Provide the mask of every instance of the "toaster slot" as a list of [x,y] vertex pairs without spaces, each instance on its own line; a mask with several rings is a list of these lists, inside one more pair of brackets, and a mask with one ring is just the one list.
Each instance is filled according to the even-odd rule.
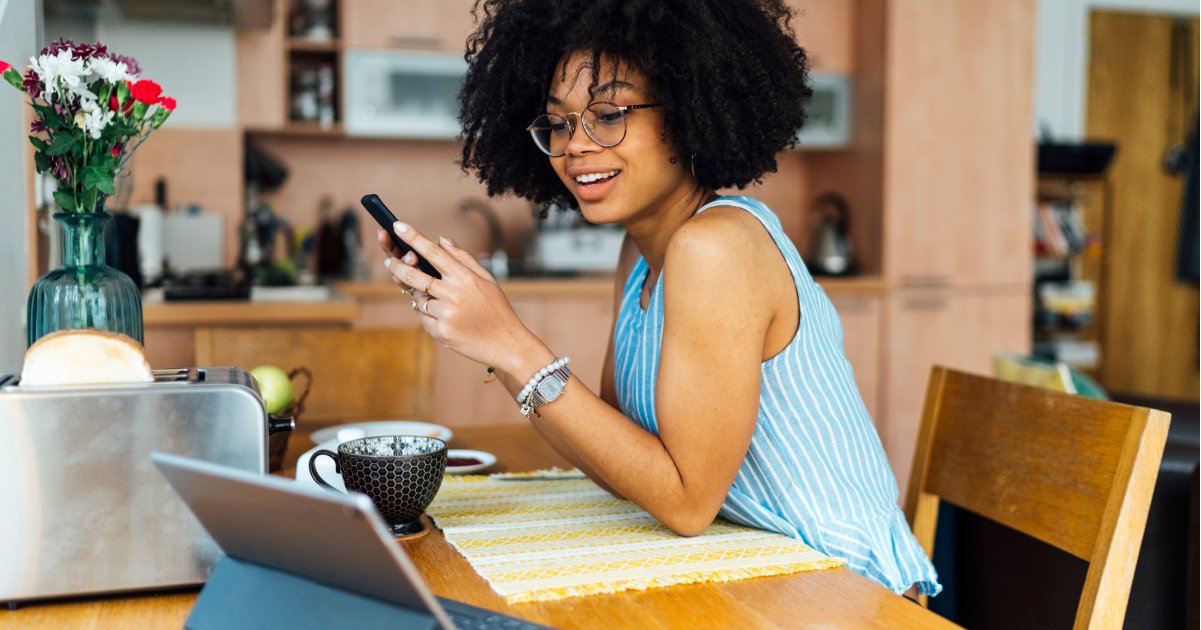
[[202,368],[182,368],[180,369],[164,369],[152,371],[155,383],[192,382],[206,382],[206,370]]

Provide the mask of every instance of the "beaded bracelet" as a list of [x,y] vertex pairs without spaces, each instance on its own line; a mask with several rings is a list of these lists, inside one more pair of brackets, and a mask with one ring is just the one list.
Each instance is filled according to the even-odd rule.
[[542,368],[532,376],[517,396],[516,400],[518,404],[524,404],[527,399],[537,386],[540,381],[544,379],[547,375],[562,367],[566,366],[570,361],[570,357],[564,356],[557,359],[545,367]]

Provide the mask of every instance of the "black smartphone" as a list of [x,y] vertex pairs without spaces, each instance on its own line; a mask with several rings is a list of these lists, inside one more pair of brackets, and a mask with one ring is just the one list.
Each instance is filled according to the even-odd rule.
[[405,253],[412,252],[417,256],[416,268],[436,279],[443,278],[438,270],[397,235],[394,230],[394,225],[398,220],[376,194],[369,194],[361,197],[361,203],[382,228],[388,233],[392,241],[401,252],[402,257]]

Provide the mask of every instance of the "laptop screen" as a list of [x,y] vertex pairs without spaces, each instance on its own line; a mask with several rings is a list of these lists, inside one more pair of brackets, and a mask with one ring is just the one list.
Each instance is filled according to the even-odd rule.
[[251,473],[174,455],[153,453],[152,460],[222,550],[231,557],[288,572],[330,585],[432,613],[444,627],[453,627],[448,616],[399,545],[395,544],[367,496],[337,494],[282,478]]

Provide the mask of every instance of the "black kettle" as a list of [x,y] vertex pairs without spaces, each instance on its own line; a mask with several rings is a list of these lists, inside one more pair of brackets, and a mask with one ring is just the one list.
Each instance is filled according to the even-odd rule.
[[856,267],[852,245],[849,237],[850,211],[847,201],[839,193],[826,192],[819,195],[814,201],[810,215],[811,229],[811,240],[807,263],[813,275],[829,275],[834,276],[854,274]]

